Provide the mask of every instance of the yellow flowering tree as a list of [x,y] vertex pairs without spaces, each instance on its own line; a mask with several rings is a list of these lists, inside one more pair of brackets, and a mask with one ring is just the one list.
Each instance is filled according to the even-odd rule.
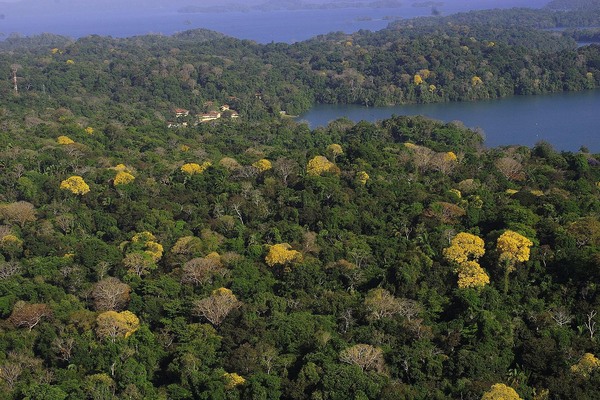
[[136,233],[132,238],[132,242],[135,243],[145,243],[149,241],[155,241],[156,237],[151,232],[147,231],[143,231],[143,232]]
[[444,257],[449,261],[457,264],[455,271],[458,276],[458,284],[459,288],[479,288],[489,284],[489,277],[485,271],[477,261],[485,252],[483,240],[477,236],[462,231],[451,240],[451,246],[443,250]]
[[94,129],[91,127],[89,126],[85,128],[85,132],[89,135],[92,135],[94,133]]
[[587,379],[593,371],[600,369],[600,360],[591,353],[585,353],[581,358],[577,364],[573,365],[570,369],[572,373],[577,375],[582,378]]
[[272,164],[269,160],[265,159],[261,159],[252,164],[253,168],[254,167],[260,172],[264,172],[268,170],[272,169]]
[[450,151],[445,153],[444,154],[444,160],[447,161],[457,161],[458,159],[458,158],[454,152]]
[[489,277],[483,268],[475,261],[466,261],[458,266],[455,271],[458,275],[458,285],[460,289],[469,288],[477,288],[482,287],[490,283]]
[[75,143],[72,139],[67,136],[62,135],[57,138],[57,143],[61,145],[67,145]]
[[470,260],[476,260],[485,254],[484,241],[477,236],[466,232],[460,232],[451,241],[451,246],[443,250],[444,257],[449,261],[460,264]]
[[160,243],[153,241],[149,241],[145,243],[145,253],[148,254],[156,263],[162,257],[163,253],[163,247]]
[[127,338],[139,328],[140,323],[139,319],[136,315],[129,311],[118,312],[114,311],[107,311],[98,315],[96,322],[96,334],[102,339],[106,339],[115,342],[120,337]]
[[333,163],[323,156],[316,156],[308,162],[307,167],[307,173],[312,176],[318,176],[326,172],[330,172],[335,174],[339,174],[339,168]]
[[530,248],[533,244],[529,239],[518,233],[510,230],[507,230],[498,238],[497,245],[500,252],[500,260],[507,260],[512,263],[528,261],[530,256]]
[[521,400],[517,392],[512,388],[504,384],[499,383],[492,385],[491,389],[483,394],[481,400]]
[[132,237],[131,244],[130,248],[134,251],[138,251],[142,250],[146,254],[151,257],[151,258],[155,263],[162,257],[163,253],[163,246],[156,241],[156,237],[150,232],[146,231],[142,231],[144,232],[137,233]]
[[13,259],[23,251],[23,241],[15,235],[11,234],[7,234],[0,238],[0,250],[6,254],[7,254]]
[[370,178],[368,174],[364,171],[359,171],[357,174],[357,179],[360,184],[365,185]]
[[201,174],[213,164],[207,161],[201,164],[202,165],[195,163],[187,163],[183,165],[180,169],[182,172],[186,174],[192,176],[190,175]]
[[335,143],[330,145],[327,148],[328,151],[331,155],[334,161],[338,156],[343,154],[343,150],[340,144]]
[[423,83],[423,79],[419,74],[415,74],[413,78],[413,81],[416,86],[421,85]]
[[130,173],[125,171],[118,171],[113,181],[113,185],[116,186],[128,184],[134,181],[135,177]]
[[228,390],[234,389],[236,387],[240,385],[243,385],[246,381],[243,377],[236,373],[227,373],[227,372],[223,374],[223,378],[225,382],[225,388]]
[[533,244],[531,240],[516,232],[507,229],[497,240],[497,248],[499,255],[499,260],[503,265],[505,269],[504,286],[504,291],[508,292],[508,279],[509,273],[515,270],[517,263],[528,261],[530,256],[530,249]]
[[462,194],[460,190],[456,189],[452,188],[454,189],[450,189],[448,192],[458,200],[460,200],[462,198]]
[[117,164],[116,166],[111,169],[115,169],[113,170],[120,172],[130,172],[130,169],[124,164]]
[[62,181],[60,185],[60,189],[69,191],[74,194],[79,195],[84,195],[90,191],[90,189],[86,182],[85,182],[81,176],[72,176]]
[[291,246],[287,243],[282,243],[271,246],[267,255],[265,258],[265,262],[270,266],[279,265],[286,265],[292,262],[296,261],[300,261],[302,257],[301,253],[295,250],[291,250]]
[[431,169],[436,170],[444,174],[450,174],[455,169],[458,164],[458,158],[454,152],[435,152],[425,147],[418,147],[414,149],[414,158],[415,166],[418,166],[423,169]]

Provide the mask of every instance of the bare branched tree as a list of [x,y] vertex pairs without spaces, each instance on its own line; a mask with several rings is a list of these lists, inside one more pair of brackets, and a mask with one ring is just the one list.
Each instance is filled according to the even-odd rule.
[[587,314],[587,320],[584,324],[588,331],[590,335],[590,339],[593,339],[595,334],[596,327],[595,317],[597,313],[594,309]]
[[114,310],[119,310],[123,309],[129,300],[130,287],[115,277],[108,277],[95,284],[91,294],[93,299],[95,308],[99,311]]
[[568,311],[563,308],[559,308],[552,311],[552,319],[560,326],[562,326],[570,323],[573,318],[573,316],[568,313]]
[[382,374],[385,370],[385,364],[383,356],[383,352],[381,349],[368,344],[358,344],[345,349],[341,352],[339,357],[341,362],[359,366],[363,372],[364,371],[373,370]]
[[210,297],[199,300],[194,303],[194,313],[207,319],[212,324],[216,326],[220,325],[230,312],[241,306],[241,302],[237,300],[236,296],[227,289],[222,288],[214,291]]

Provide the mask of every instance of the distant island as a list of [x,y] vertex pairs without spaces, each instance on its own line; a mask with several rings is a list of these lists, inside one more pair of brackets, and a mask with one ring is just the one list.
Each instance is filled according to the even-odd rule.
[[546,6],[546,8],[554,10],[567,11],[575,11],[580,10],[597,11],[600,7],[600,0],[551,0]]
[[241,12],[258,11],[302,10],[315,10],[336,9],[359,8],[398,8],[402,6],[402,3],[396,0],[380,0],[365,2],[346,1],[342,2],[313,3],[300,0],[292,0],[280,1],[270,0],[263,3],[251,6],[245,4],[235,3],[219,6],[205,6],[189,5],[179,8],[177,12],[184,13],[208,13],[237,11]]
[[412,4],[412,7],[421,8],[436,7],[440,7],[445,5],[445,3],[444,2],[430,1],[425,1],[423,2],[416,2]]

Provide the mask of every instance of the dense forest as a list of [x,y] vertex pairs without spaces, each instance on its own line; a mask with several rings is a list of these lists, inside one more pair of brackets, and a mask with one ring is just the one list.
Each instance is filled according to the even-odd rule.
[[[28,38],[11,37],[0,43],[0,93],[0,392],[9,400],[218,399],[600,399],[600,315],[600,156],[583,148],[577,153],[556,151],[550,143],[485,149],[482,136],[457,122],[443,123],[420,117],[396,117],[376,123],[337,120],[315,130],[282,114],[303,111],[316,102],[372,104],[472,100],[518,94],[596,88],[600,82],[600,46],[576,47],[571,35],[503,24],[521,9],[480,14],[498,24],[452,22],[441,18],[436,28],[429,18],[394,24],[381,32],[335,33],[299,43],[261,45],[198,29],[172,36],[148,36],[123,39],[93,36],[76,40],[50,35]],[[224,110],[221,118],[198,124],[195,113]]]
[[[121,39],[95,36],[74,40],[49,34],[31,38],[9,37],[0,44],[0,68],[7,76],[15,65],[21,93],[20,101],[9,104],[32,112],[49,107],[65,107],[77,114],[106,120],[112,118],[128,124],[136,113],[139,118],[169,118],[173,107],[182,107],[197,112],[207,112],[206,103],[230,104],[246,118],[257,120],[284,111],[293,116],[307,110],[315,103],[379,105],[477,100],[524,94],[535,94],[596,88],[600,85],[600,47],[595,45],[578,48],[574,39],[580,32],[575,27],[600,25],[600,12],[554,12],[546,10],[513,9],[474,12],[439,18],[421,18],[393,23],[386,29],[376,32],[362,31],[352,34],[334,33],[294,44],[276,43],[261,45],[251,41],[235,39],[205,30],[188,31],[171,36],[152,35]],[[5,99],[13,90],[13,80],[4,79],[0,84],[0,92]],[[554,27],[572,28],[564,32],[547,30]]]
[[551,0],[545,7],[545,8],[553,10],[569,11],[572,10],[597,11],[600,7],[600,1],[596,0]]

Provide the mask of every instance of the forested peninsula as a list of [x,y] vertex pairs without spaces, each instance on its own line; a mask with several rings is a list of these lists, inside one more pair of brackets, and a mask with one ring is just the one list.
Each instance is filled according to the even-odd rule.
[[[375,123],[337,120],[315,130],[288,117],[319,103],[391,104],[472,100],[595,88],[600,84],[600,46],[577,47],[571,30],[560,32],[543,30],[558,26],[574,28],[599,16],[592,12],[515,9],[395,22],[381,32],[334,33],[298,43],[261,45],[202,30],[121,39],[93,36],[75,40],[48,34],[30,38],[12,36],[0,43],[0,259],[0,394],[9,400],[360,399],[600,399],[600,285],[600,156],[583,148],[578,152],[558,152],[549,143],[486,149],[481,135],[458,122],[444,123],[420,117],[395,117]],[[517,23],[527,13],[528,26]]]
[[[0,43],[0,68],[8,73],[16,65],[21,97],[9,104],[20,108],[66,107],[77,114],[91,118],[116,119],[127,123],[133,115],[168,118],[174,106],[200,112],[206,111],[205,103],[232,104],[245,118],[257,120],[284,111],[295,116],[316,103],[377,105],[478,100],[525,94],[538,94],[596,88],[600,83],[600,47],[595,45],[578,48],[573,37],[579,30],[574,28],[600,26],[600,12],[559,12],[544,10],[511,9],[473,12],[440,18],[420,18],[392,23],[388,28],[377,32],[361,31],[354,34],[333,33],[295,44],[275,43],[264,45],[228,37],[207,30],[193,30],[170,36],[153,35],[125,38],[90,36],[74,41],[67,38],[48,34],[30,38],[12,36]],[[0,93],[6,98],[13,90],[13,82],[5,78],[0,84]],[[555,27],[573,28],[564,32],[548,30]]]

